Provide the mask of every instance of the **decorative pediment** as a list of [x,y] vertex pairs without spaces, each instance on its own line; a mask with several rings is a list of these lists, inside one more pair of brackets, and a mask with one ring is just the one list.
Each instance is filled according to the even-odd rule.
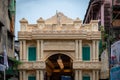
[[45,21],[46,24],[72,24],[73,23],[73,19],[69,18],[62,13],[60,12],[57,13],[53,16]]

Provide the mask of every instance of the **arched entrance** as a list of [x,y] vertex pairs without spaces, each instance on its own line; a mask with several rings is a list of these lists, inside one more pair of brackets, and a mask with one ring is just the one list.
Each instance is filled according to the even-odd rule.
[[49,57],[48,58],[46,61],[46,76],[45,74],[46,78],[44,79],[49,80],[73,80],[73,75],[74,77],[73,73],[73,69],[72,66],[73,62],[71,58],[68,56],[67,55],[58,53],[59,54],[55,54]]

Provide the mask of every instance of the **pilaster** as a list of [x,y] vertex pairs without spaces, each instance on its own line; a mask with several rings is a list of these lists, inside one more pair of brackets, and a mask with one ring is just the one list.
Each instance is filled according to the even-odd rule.
[[40,80],[44,80],[44,71],[42,70],[40,70]]
[[40,80],[40,74],[39,76],[40,72],[39,70],[36,70],[36,80]]
[[27,58],[26,47],[26,41],[24,39],[23,44],[23,61],[24,61],[28,60],[25,58]]
[[41,49],[41,61],[43,58],[43,40],[40,40],[41,46],[40,45]]
[[99,80],[99,71],[97,69],[96,74],[96,80]]
[[77,70],[75,70],[75,80],[79,80],[78,77],[79,79],[78,75],[79,77],[79,71]]
[[95,78],[95,70],[93,70],[93,80],[97,80]]
[[23,43],[24,42],[20,41],[20,59],[22,62],[23,58]]
[[82,40],[79,40],[79,60],[82,61]]
[[79,79],[77,80],[82,80],[82,70],[79,70]]
[[80,59],[79,58],[78,51],[78,40],[75,40],[75,52],[76,60]]
[[99,61],[99,56],[98,58],[99,54],[99,41],[96,41],[96,61]]
[[23,75],[22,71],[19,71],[19,74],[20,80],[23,80]]
[[92,47],[93,51],[92,49],[93,53],[92,51],[93,55],[92,57],[94,58],[91,60],[95,61],[95,40],[93,40],[93,44],[92,42],[93,46]]
[[23,80],[26,80],[26,75],[27,77],[26,72],[26,71],[23,71]]
[[37,61],[41,60],[40,59],[40,42],[41,41],[37,40]]

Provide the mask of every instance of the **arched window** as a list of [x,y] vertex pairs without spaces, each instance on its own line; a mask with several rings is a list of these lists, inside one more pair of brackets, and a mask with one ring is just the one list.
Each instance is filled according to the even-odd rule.
[[90,80],[90,76],[88,75],[83,75],[82,80]]
[[36,47],[34,47],[30,46],[29,48],[28,46],[28,61],[36,61]]
[[85,61],[89,61],[90,59],[90,46],[88,45],[84,45],[82,48],[82,60]]

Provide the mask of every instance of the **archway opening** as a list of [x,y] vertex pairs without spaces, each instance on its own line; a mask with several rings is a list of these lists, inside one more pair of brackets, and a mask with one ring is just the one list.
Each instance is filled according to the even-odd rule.
[[72,67],[73,61],[69,56],[62,54],[57,54],[50,56],[46,61],[46,80],[73,80],[73,75],[74,77],[73,72],[73,68]]

